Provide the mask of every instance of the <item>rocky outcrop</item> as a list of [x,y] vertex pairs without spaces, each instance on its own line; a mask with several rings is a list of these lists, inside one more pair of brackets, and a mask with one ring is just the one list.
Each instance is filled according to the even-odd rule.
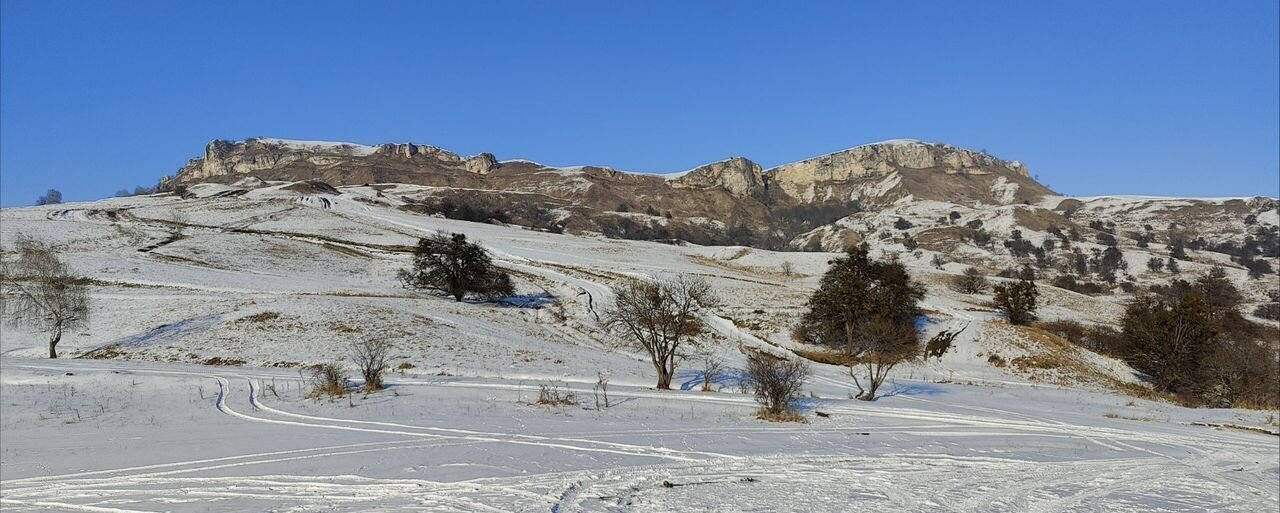
[[[202,157],[190,160],[171,180],[175,184],[215,181],[227,182],[250,175],[271,179],[298,179],[321,178],[307,174],[325,174],[325,180],[334,180],[334,170],[351,169],[396,169],[395,179],[404,179],[405,173],[463,171],[478,175],[487,175],[500,165],[493,154],[485,153],[465,158],[439,147],[407,143],[367,146],[345,143],[255,138],[239,141],[214,140],[208,144]],[[358,181],[367,181],[378,174],[372,172],[351,175]],[[336,180],[340,185],[345,184],[339,175]]]
[[766,184],[760,165],[742,157],[734,157],[727,160],[704,165],[694,169],[682,176],[670,181],[671,186],[677,188],[722,188],[735,196],[742,197],[757,195],[764,191]]
[[883,177],[902,170],[927,170],[950,174],[1004,174],[1029,178],[1027,167],[1018,161],[1005,161],[983,153],[951,146],[911,140],[895,140],[869,144],[773,168],[765,172],[780,189],[791,197],[804,198],[811,196],[816,187],[834,183],[843,183],[862,179]]
[[498,162],[495,156],[490,153],[483,153],[466,158],[462,166],[468,171],[480,175],[487,175],[498,166]]

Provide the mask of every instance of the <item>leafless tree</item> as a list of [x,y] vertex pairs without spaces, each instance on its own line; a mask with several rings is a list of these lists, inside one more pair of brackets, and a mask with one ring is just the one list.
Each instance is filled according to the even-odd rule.
[[799,394],[805,378],[810,374],[809,366],[802,360],[787,360],[770,355],[757,353],[749,356],[747,374],[757,400],[762,405],[763,413],[774,418],[790,410],[792,400]]
[[712,384],[716,382],[725,372],[725,366],[723,360],[718,357],[715,352],[709,348],[699,352],[699,362],[701,366],[702,385],[700,389],[704,392],[708,392],[712,391]]
[[781,270],[784,276],[790,276],[794,275],[794,265],[790,260],[784,261],[781,265]]
[[383,388],[383,375],[385,371],[391,347],[391,343],[379,338],[369,338],[353,342],[351,346],[351,354],[353,360],[359,368],[364,382],[364,390],[368,392],[376,391]]
[[602,370],[597,372],[597,382],[592,390],[595,397],[596,410],[602,409],[602,405],[606,409],[611,407],[607,392],[610,373],[608,370]]
[[0,255],[0,283],[3,287],[3,294],[0,298],[0,307],[6,323],[12,327],[29,327],[49,332],[49,358],[57,358],[56,347],[65,332],[86,326],[89,318],[88,297],[84,281],[72,275],[69,269],[51,246],[20,235],[16,243],[16,255]]
[[[895,322],[883,315],[878,315],[864,324],[861,331],[863,335],[863,350],[856,362],[850,364],[849,372],[859,390],[858,399],[870,401],[875,400],[876,393],[894,367],[899,364],[917,357],[919,353],[919,341],[917,332],[912,325]],[[857,370],[860,365],[865,373],[866,386],[860,381]]]
[[705,330],[701,309],[715,307],[719,303],[706,280],[682,275],[676,278],[632,283],[615,289],[615,302],[606,312],[604,322],[607,327],[621,333],[633,346],[646,351],[658,375],[657,389],[669,389],[678,361],[683,358],[682,347],[696,340]]

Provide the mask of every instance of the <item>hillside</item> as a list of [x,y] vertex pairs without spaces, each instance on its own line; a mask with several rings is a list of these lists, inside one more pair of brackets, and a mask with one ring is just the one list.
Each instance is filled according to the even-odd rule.
[[[700,184],[719,165],[723,176],[751,166],[732,160],[674,178],[622,173],[601,168],[557,169],[530,163],[498,163],[482,175],[465,170],[468,160],[422,149],[402,158],[378,148],[280,141],[281,149],[330,154],[334,168],[316,174],[319,160],[286,162],[269,148],[245,161],[270,164],[243,173],[195,178],[179,173],[180,192],[0,211],[0,242],[7,251],[21,234],[52,244],[77,274],[90,278],[91,322],[59,345],[64,359],[46,360],[42,333],[6,328],[1,343],[5,509],[25,512],[49,509],[198,510],[209,500],[243,512],[280,504],[329,510],[628,511],[708,510],[728,501],[746,508],[845,511],[850,501],[892,511],[1263,510],[1276,507],[1277,437],[1222,426],[1276,430],[1274,411],[1184,408],[1159,399],[1127,365],[1032,328],[1012,327],[988,306],[991,296],[960,294],[948,282],[971,264],[991,273],[1044,259],[1041,318],[1114,325],[1128,299],[1141,290],[1221,265],[1254,307],[1276,283],[1274,272],[1256,279],[1219,244],[1251,237],[1259,254],[1280,223],[1273,199],[1065,198],[1035,187],[1022,168],[950,174],[946,164],[796,188],[780,178],[802,166],[845,170],[867,152],[904,151],[901,157],[942,159],[943,146],[896,142],[850,150],[850,156],[759,171],[763,182],[793,208],[822,201],[787,191],[832,191],[841,197],[871,182],[888,184],[859,207],[798,236],[807,252],[610,238],[593,229],[602,192],[686,195],[713,209],[716,199],[778,212],[746,189]],[[899,258],[926,287],[924,333],[964,328],[951,353],[897,368],[884,399],[855,402],[847,367],[817,363],[804,386],[806,424],[774,425],[754,419],[755,402],[741,386],[747,353],[758,351],[789,358],[822,350],[793,340],[790,332],[835,249],[856,240],[868,241],[876,258]],[[711,393],[700,392],[697,354],[675,375],[683,390],[655,391],[647,358],[602,329],[597,316],[612,299],[611,287],[630,279],[680,274],[705,277],[724,302],[706,316],[713,329],[705,349],[731,368]],[[512,273],[517,294],[497,303],[461,302],[401,288],[395,277],[418,238],[438,232],[461,232],[489,249],[498,265]],[[349,362],[351,340],[388,339],[394,346],[389,391],[335,401],[306,400],[303,367],[328,361]],[[567,234],[491,219],[474,223],[424,211],[431,198],[472,193],[551,210],[551,200],[563,201]],[[1086,294],[1049,285],[1075,250],[1102,255],[1112,231],[1127,267],[1117,270],[1116,285]],[[420,183],[347,183],[346,159],[458,162],[454,168],[422,164]],[[1171,237],[1187,237],[1181,275],[1146,270],[1148,257],[1169,258]],[[962,199],[981,190],[940,187],[938,177],[996,185],[1007,202]],[[532,405],[542,384],[576,394],[574,406]],[[608,374],[613,407],[596,409],[599,375]],[[632,210],[608,217],[661,220]],[[1044,240],[1065,240],[1071,249],[1045,249]],[[76,456],[87,450],[98,456],[89,464]]]

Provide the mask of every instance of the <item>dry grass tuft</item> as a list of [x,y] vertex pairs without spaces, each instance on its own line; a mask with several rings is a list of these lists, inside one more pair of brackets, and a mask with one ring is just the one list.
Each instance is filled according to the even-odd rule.
[[774,413],[770,412],[766,409],[759,409],[755,418],[762,420],[773,422],[787,422],[808,423],[807,419],[797,412],[790,410],[785,410],[781,412]]
[[311,366],[312,382],[312,389],[307,398],[319,398],[325,396],[333,397],[345,395],[348,377],[345,370],[338,363],[324,363]]
[[791,349],[792,352],[801,357],[814,362],[819,363],[832,365],[847,366],[859,363],[859,359],[845,353],[826,350]]
[[562,391],[559,385],[553,383],[549,384],[541,384],[538,398],[535,404],[547,406],[571,406],[577,404],[576,397],[574,393],[570,391]]
[[87,352],[79,356],[80,359],[93,359],[98,360],[119,358],[127,354],[120,350],[119,345],[110,345]]
[[240,321],[247,322],[261,323],[277,319],[279,318],[281,314],[275,311],[266,311],[251,315],[239,319]]

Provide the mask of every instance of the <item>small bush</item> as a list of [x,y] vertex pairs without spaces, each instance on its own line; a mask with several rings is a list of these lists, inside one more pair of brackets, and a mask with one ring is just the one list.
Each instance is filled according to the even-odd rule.
[[1258,317],[1275,321],[1280,321],[1280,303],[1268,303],[1259,306],[1254,309],[1254,315]]
[[552,383],[539,385],[539,397],[535,404],[550,406],[571,406],[577,404],[575,393],[566,390],[562,391],[558,384]]
[[786,360],[765,354],[756,354],[749,357],[747,374],[758,403],[762,406],[761,417],[783,417],[791,408],[791,403],[798,395],[805,379],[809,373],[809,366],[801,360]]
[[1003,368],[1007,366],[1007,363],[1005,359],[999,355],[995,354],[990,354],[987,359],[987,362],[991,365],[998,368]]
[[987,278],[977,269],[973,267],[969,267],[959,276],[953,278],[953,289],[964,294],[979,294],[985,291],[989,285]]
[[1104,293],[1106,289],[1099,284],[1085,281],[1079,281],[1072,275],[1067,274],[1056,277],[1051,281],[1054,287],[1060,288],[1083,294],[1092,295]]
[[324,396],[340,396],[346,393],[346,384],[349,378],[345,370],[336,362],[316,364],[311,367],[312,387],[309,397],[316,398]]
[[1125,343],[1124,338],[1120,332],[1108,326],[1088,326],[1072,320],[1058,320],[1038,323],[1037,327],[1090,351],[1122,358],[1125,350]]
[[1004,313],[1011,324],[1024,325],[1034,319],[1037,308],[1038,291],[1035,283],[1029,280],[1024,279],[1014,283],[994,286],[994,305]]
[[380,339],[367,339],[351,343],[351,355],[353,360],[359,368],[364,382],[363,388],[367,393],[383,389],[383,374],[387,366],[387,361],[391,347],[390,343]]

